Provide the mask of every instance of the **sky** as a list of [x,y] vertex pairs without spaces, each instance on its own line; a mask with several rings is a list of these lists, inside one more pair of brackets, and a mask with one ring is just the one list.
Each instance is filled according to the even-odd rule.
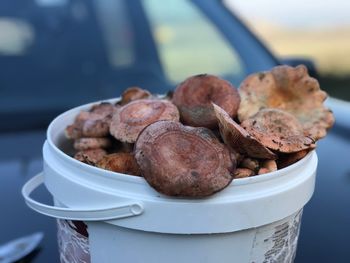
[[231,6],[247,19],[258,19],[272,22],[280,24],[280,25],[294,28],[307,27],[334,27],[346,25],[350,25],[350,0],[284,0],[225,0],[226,3]]

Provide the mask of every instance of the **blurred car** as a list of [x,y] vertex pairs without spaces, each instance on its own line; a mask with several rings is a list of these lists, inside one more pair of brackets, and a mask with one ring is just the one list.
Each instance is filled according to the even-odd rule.
[[[0,2],[0,194],[0,208],[2,212],[0,244],[14,238],[40,230],[46,233],[40,249],[26,258],[25,262],[58,262],[55,221],[31,211],[25,205],[19,192],[23,183],[42,169],[41,150],[45,137],[45,130],[50,121],[57,115],[70,108],[85,103],[119,96],[124,89],[130,86],[139,86],[156,93],[165,93],[188,76],[205,72],[218,75],[237,85],[250,73],[267,70],[282,63],[296,64],[304,62],[310,66],[310,70],[316,72],[309,61],[297,59],[280,60],[271,53],[221,1],[193,0],[170,0],[166,1],[144,0],[34,0],[29,1],[7,0]],[[326,138],[320,141],[317,148],[319,163],[315,195],[305,207],[295,262],[347,262],[350,213],[350,163],[344,159],[350,154],[349,125],[350,107],[347,102],[330,99],[327,102],[334,112],[337,120],[335,125]],[[37,199],[50,202],[50,196],[42,189],[34,194]]]

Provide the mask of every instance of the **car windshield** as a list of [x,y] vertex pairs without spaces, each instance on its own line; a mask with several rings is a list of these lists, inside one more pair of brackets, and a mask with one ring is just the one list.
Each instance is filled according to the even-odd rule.
[[[202,1],[172,0],[167,1],[145,0],[135,1],[117,0],[30,0],[24,4],[19,0],[6,0],[0,2],[0,67],[2,72],[0,76],[1,86],[0,107],[1,131],[7,130],[43,127],[55,116],[66,109],[88,102],[119,96],[124,89],[130,86],[139,86],[158,93],[164,93],[173,88],[188,76],[201,73],[212,73],[228,79],[237,85],[246,74],[254,70],[268,68],[272,60],[267,62],[264,52],[257,52],[255,47],[253,52],[246,51],[250,44],[247,40],[238,22],[236,31],[238,35],[232,40],[228,35],[229,30],[220,27],[223,21],[215,20],[215,8],[219,5]],[[248,62],[248,56],[254,57]]]

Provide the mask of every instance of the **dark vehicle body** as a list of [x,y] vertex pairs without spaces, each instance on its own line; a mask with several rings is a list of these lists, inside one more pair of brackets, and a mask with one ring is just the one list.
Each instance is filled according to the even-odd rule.
[[[0,53],[0,205],[1,212],[0,244],[14,238],[38,231],[44,231],[45,235],[41,248],[26,258],[24,262],[59,262],[55,220],[38,214],[26,207],[19,191],[26,180],[42,170],[42,160],[41,149],[46,136],[45,131],[49,123],[54,117],[68,109],[81,104],[119,96],[124,89],[130,86],[139,86],[161,94],[175,87],[181,80],[181,76],[205,72],[197,72],[192,65],[196,60],[211,64],[216,55],[224,44],[228,50],[234,50],[233,58],[237,59],[235,71],[225,65],[209,65],[206,72],[217,74],[238,86],[241,80],[250,73],[267,70],[281,63],[220,1],[195,0],[191,1],[177,1],[190,5],[193,10],[221,39],[217,47],[210,48],[201,50],[198,44],[209,39],[200,39],[206,27],[194,24],[191,32],[191,21],[184,20],[178,27],[175,12],[181,12],[181,8],[169,10],[169,18],[164,15],[167,6],[160,3],[155,8],[149,0],[114,1],[102,0],[39,0],[33,1],[5,0],[0,2],[0,18],[10,22],[27,33],[27,44],[18,52],[8,49]],[[336,123],[326,138],[317,143],[317,152],[319,160],[316,187],[313,198],[305,207],[295,262],[349,262],[350,210],[350,105],[346,102],[330,99],[326,102],[334,111]],[[43,188],[33,195],[41,201],[51,203],[51,197]],[[185,43],[190,42],[190,37],[199,37],[194,40],[195,45],[188,47],[190,57],[182,56]],[[170,20],[174,27],[162,27],[162,21]],[[182,33],[174,33],[178,28],[180,32],[189,32],[182,38],[175,38]],[[210,72],[211,67],[223,68],[222,72]],[[179,68],[179,74],[174,74],[173,68]],[[180,51],[171,54],[178,46]],[[165,61],[173,55],[175,59]],[[163,50],[171,50],[166,55]],[[226,56],[225,52],[217,56]],[[198,71],[204,69],[198,65]],[[168,2],[169,8],[174,7]],[[114,28],[110,25],[119,25]]]

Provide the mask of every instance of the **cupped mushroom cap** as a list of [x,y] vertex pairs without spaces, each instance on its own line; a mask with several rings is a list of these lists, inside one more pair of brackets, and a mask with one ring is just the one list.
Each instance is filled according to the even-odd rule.
[[240,86],[239,91],[241,98],[241,103],[238,112],[238,117],[241,122],[255,115],[260,110],[266,108],[275,108],[284,110],[294,115],[299,120],[303,127],[305,134],[317,140],[325,136],[327,130],[334,124],[334,118],[330,110],[324,107],[323,103],[327,96],[325,92],[320,89],[319,84],[317,80],[309,76],[305,66],[301,65],[294,68],[289,66],[278,66],[267,72],[252,74],[245,79]]
[[236,161],[229,151],[215,136],[208,128],[196,128],[182,125],[181,123],[172,121],[160,121],[150,125],[143,130],[138,139],[135,145],[135,157],[141,169],[143,175],[149,184],[159,192],[170,196],[191,197],[202,197],[207,196],[219,191],[224,188],[231,182],[236,166]]
[[232,149],[242,154],[250,157],[268,159],[275,159],[276,155],[257,140],[238,124],[221,108],[213,103],[214,110],[217,118],[221,136],[226,145],[227,145]]
[[173,102],[179,109],[182,121],[186,124],[192,126],[213,128],[218,124],[211,104],[213,102],[223,108],[231,117],[236,117],[240,101],[240,97],[236,88],[227,81],[212,75],[203,74],[190,77],[180,84],[176,89],[173,96]]
[[170,102],[166,100],[152,99],[140,99],[129,103],[118,109],[113,116],[112,121],[110,125],[110,133],[117,139],[123,142],[134,143],[136,140],[139,134],[145,127],[154,122],[161,120],[168,120],[179,121],[179,114],[178,110],[175,105]]
[[304,135],[303,128],[296,117],[285,111],[277,109],[264,109],[259,111],[256,115],[242,122],[241,125],[244,129],[266,147],[279,152],[289,153],[307,149],[314,146],[314,139]]
[[103,156],[98,162],[96,166],[103,169],[130,175],[140,176],[141,172],[139,167],[132,153],[114,153]]

